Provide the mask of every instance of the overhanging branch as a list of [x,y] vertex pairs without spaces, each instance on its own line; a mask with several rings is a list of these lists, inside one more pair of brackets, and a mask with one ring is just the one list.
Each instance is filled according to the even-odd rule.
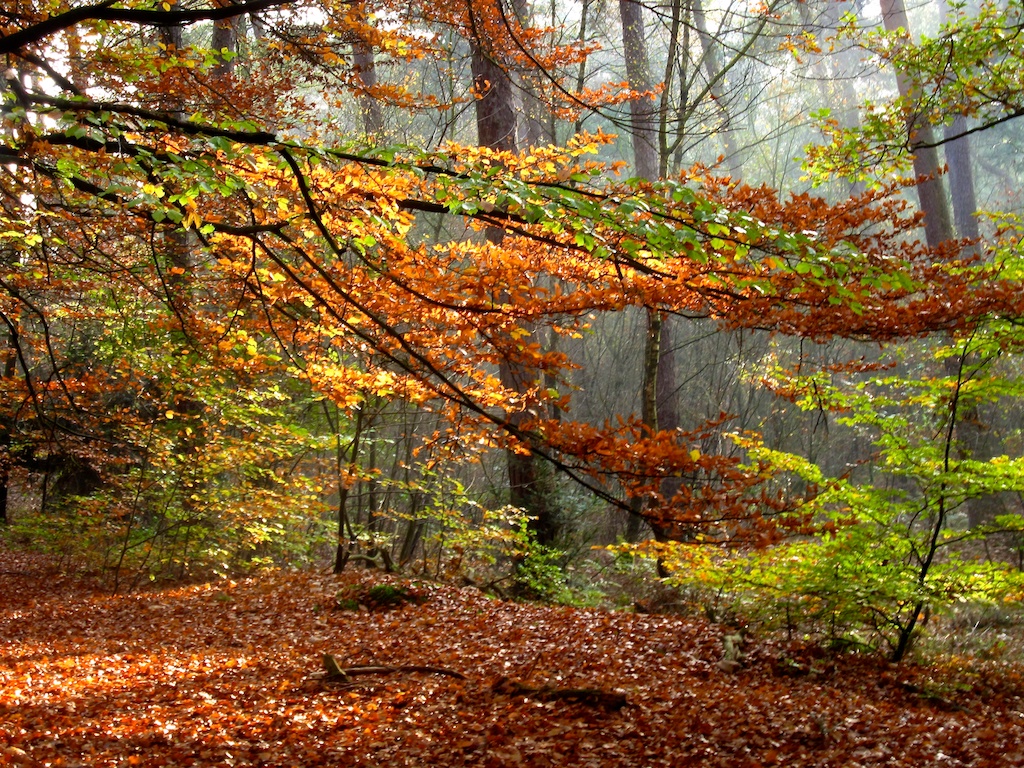
[[104,0],[99,3],[70,10],[56,15],[18,31],[0,37],[0,54],[18,53],[20,49],[38,42],[55,33],[87,21],[118,21],[146,26],[167,26],[188,25],[201,21],[215,21],[293,4],[296,0],[254,0],[244,3],[193,10],[151,10],[113,7],[119,0]]

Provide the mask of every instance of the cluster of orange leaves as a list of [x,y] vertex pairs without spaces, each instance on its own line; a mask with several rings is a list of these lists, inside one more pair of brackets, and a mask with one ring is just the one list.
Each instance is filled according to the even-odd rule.
[[[881,340],[958,327],[992,311],[1019,313],[1024,302],[1011,282],[991,281],[983,291],[906,237],[918,223],[890,193],[874,192],[833,206],[807,194],[782,201],[770,190],[739,186],[694,170],[689,181],[702,202],[673,201],[659,185],[608,185],[604,190],[581,189],[567,182],[602,169],[583,158],[608,137],[580,137],[566,149],[534,149],[521,155],[478,149],[389,164],[313,153],[288,145],[209,147],[174,136],[158,139],[153,150],[201,161],[205,176],[173,204],[167,197],[182,185],[177,164],[155,168],[143,190],[149,201],[128,200],[93,223],[75,213],[91,204],[89,190],[58,189],[47,178],[31,191],[40,199],[60,201],[41,223],[62,235],[40,268],[52,272],[54,254],[65,254],[68,268],[80,268],[80,253],[120,232],[122,246],[108,274],[130,275],[143,292],[165,293],[175,312],[154,320],[153,330],[184,333],[191,346],[210,351],[225,370],[250,381],[274,372],[294,372],[345,409],[370,397],[399,398],[442,413],[454,426],[443,443],[470,459],[486,447],[544,446],[568,468],[651,500],[651,515],[677,523],[754,521],[786,510],[785,504],[759,488],[765,477],[723,457],[690,458],[693,440],[683,433],[649,435],[635,425],[620,434],[570,421],[573,361],[553,343],[554,337],[581,338],[593,314],[635,307],[709,316],[731,327],[759,327],[822,340],[836,334]],[[173,209],[200,244],[202,256],[188,274],[178,266],[165,271],[152,247],[154,232],[170,235],[176,225],[154,216]],[[728,224],[707,232],[700,206],[715,206],[727,223],[738,212],[766,232],[807,233],[817,272],[800,272],[801,251]],[[39,159],[77,157],[84,177],[97,185],[124,172],[121,158],[42,143],[35,155]],[[421,215],[444,212],[453,201],[476,209],[453,239],[421,243],[411,236]],[[643,228],[660,222],[695,233],[692,249],[660,254],[640,248]],[[513,182],[549,192],[553,215],[533,222],[527,201],[509,202]],[[551,222],[571,218],[572,195],[597,201],[583,228],[552,229]],[[860,276],[886,276],[891,269],[907,271],[909,285],[867,284]],[[531,374],[532,381],[504,382],[493,372],[504,363]],[[508,231],[500,246],[484,241],[475,230],[501,225]],[[676,493],[663,498],[657,484],[666,476],[686,480]],[[828,260],[834,248],[857,249],[859,262]],[[494,180],[478,189],[467,183],[476,172]],[[604,251],[579,244],[581,232]],[[139,143],[150,140],[140,132],[126,136]],[[564,417],[544,421],[554,407]]]

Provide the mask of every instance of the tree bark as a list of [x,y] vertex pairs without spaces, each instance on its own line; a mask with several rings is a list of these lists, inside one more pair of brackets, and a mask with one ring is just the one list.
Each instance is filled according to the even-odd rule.
[[[183,46],[183,29],[181,24],[173,24],[166,26],[162,26],[158,28],[158,32],[161,42],[167,49],[180,50]],[[179,0],[174,0],[170,4],[170,10],[180,10],[180,4]]]
[[[641,421],[653,433],[659,429],[658,413],[659,405],[658,388],[661,357],[662,327],[663,318],[658,310],[649,308],[646,313],[646,323],[647,331],[645,340],[641,392]],[[645,502],[642,497],[634,497],[631,501],[625,536],[628,541],[638,541],[643,530]],[[656,536],[660,533],[655,529]]]
[[[630,100],[631,129],[635,174],[644,179],[653,180],[659,178],[661,153],[657,128],[658,112],[655,101],[649,95]],[[651,91],[652,87],[642,7],[638,0],[619,0],[626,71],[630,89],[641,93]],[[658,389],[661,359],[663,318],[659,311],[652,308],[646,314],[647,330],[645,342],[641,399],[641,420],[652,433],[659,429],[658,409],[660,400]],[[644,499],[636,498],[632,502],[625,534],[628,541],[639,540],[643,526]]]
[[[537,95],[537,75],[531,71],[521,71],[517,80],[524,107],[523,112],[525,127],[525,147],[545,146],[556,143],[555,119],[551,111]],[[518,23],[522,26],[529,25],[531,17],[531,6],[528,0],[512,0]],[[558,20],[552,16],[550,23],[552,27],[558,27]]]
[[961,115],[956,117],[951,125],[945,127],[945,153],[949,171],[950,189],[955,227],[959,237],[975,240],[981,238],[976,213],[977,208],[969,137],[963,135],[967,129],[967,119]]
[[212,74],[215,79],[227,78],[234,74],[237,61],[239,32],[242,16],[238,15],[215,21],[212,37],[211,47],[215,52],[218,62],[212,70]]
[[718,133],[723,145],[724,155],[724,164],[731,177],[738,179],[742,173],[742,165],[740,157],[740,149],[736,143],[732,123],[732,117],[718,85],[722,80],[724,72],[717,50],[718,42],[710,32],[701,0],[692,0],[692,12],[693,20],[703,51],[703,60],[711,96],[718,106],[722,121]]
[[[517,124],[512,81],[505,70],[483,45],[482,41],[472,41],[472,71],[476,101],[476,119],[479,145],[497,150],[516,151]],[[506,454],[509,480],[510,504],[525,510],[530,517],[530,527],[539,543],[549,545],[556,540],[558,529],[553,501],[553,487],[551,471],[537,455],[509,450]],[[499,366],[500,380],[504,386],[515,391],[527,391],[537,374],[514,361],[505,359]],[[499,247],[504,238],[504,231],[491,226],[484,234],[490,243]],[[513,412],[507,416],[510,423],[517,427],[523,420],[523,414]]]
[[10,466],[10,462],[8,457],[9,437],[5,434],[0,437],[0,526],[5,526],[9,524],[8,506],[9,500]]
[[[14,462],[11,455],[12,431],[14,424],[14,418],[9,419],[5,417],[0,423],[0,524],[8,524],[10,520],[8,512],[10,480],[10,472]],[[4,380],[13,380],[17,373],[17,343],[14,331],[7,335],[7,347],[4,351],[4,364],[2,376]]]
[[517,148],[516,136],[517,124],[514,102],[513,85],[508,75],[489,52],[476,43],[473,47],[472,60],[472,73],[474,84],[478,145],[488,148],[514,152]]
[[380,140],[383,135],[383,115],[379,101],[372,93],[378,82],[373,47],[365,39],[359,39],[353,45],[352,52],[354,68],[363,90],[358,96],[363,132],[369,140]]
[[[957,115],[951,124],[944,127],[944,137],[946,141],[944,147],[949,173],[950,195],[952,204],[954,224],[959,237],[977,240],[980,236],[976,214],[977,208],[970,140],[965,134],[968,128],[967,119],[962,115]],[[947,20],[949,12],[949,0],[940,0],[940,12],[943,23]]]
[[[921,210],[924,215],[925,234],[927,245],[934,247],[952,238],[954,234],[942,179],[939,173],[941,169],[938,152],[935,146],[933,128],[924,117],[908,112],[906,119],[908,145],[913,153],[913,165]],[[904,31],[909,34],[909,22],[903,0],[880,0],[884,28],[890,32]],[[906,104],[913,103],[914,88],[904,73],[896,71],[897,85],[900,96]]]
[[[622,26],[623,44],[628,83],[631,90],[641,92],[650,92],[652,87],[642,9],[638,0],[618,0]],[[658,178],[659,166],[658,142],[656,129],[657,119],[656,102],[648,95],[629,101],[631,118],[631,138],[633,146],[635,174],[640,177],[653,180]]]
[[[588,31],[589,11],[594,0],[582,0],[578,32],[577,41],[580,46],[584,45],[587,40]],[[577,92],[582,92],[586,82],[587,66],[587,60],[585,57],[578,66],[575,85]],[[580,133],[583,128],[583,113],[581,112],[575,121],[573,127],[573,133]]]
[[[201,419],[204,407],[190,387],[175,387],[171,406],[182,426],[177,437],[177,450],[181,509],[185,520],[198,518],[194,497],[202,493],[203,473],[199,458],[200,448],[204,441]],[[187,321],[194,309],[194,287],[196,260],[194,249],[195,243],[192,233],[179,226],[166,235],[166,252],[169,269],[166,284],[166,301],[172,313],[181,323],[180,333],[183,340],[189,335]],[[159,27],[158,31],[160,38],[168,53],[179,52],[184,48],[182,24]],[[188,107],[179,95],[171,94],[165,108],[180,119],[185,119]],[[172,9],[180,9],[180,0],[175,0],[171,5]],[[182,556],[183,575],[187,557]],[[183,427],[192,427],[191,431]]]

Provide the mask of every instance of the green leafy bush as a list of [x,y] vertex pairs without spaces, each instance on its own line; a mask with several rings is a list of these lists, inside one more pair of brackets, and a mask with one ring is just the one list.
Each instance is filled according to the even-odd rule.
[[561,562],[565,554],[557,549],[529,540],[521,558],[516,564],[513,576],[514,593],[517,597],[549,603],[571,604],[575,602],[575,595],[568,585],[567,575]]
[[1008,513],[972,522],[965,513],[1000,494],[1024,492],[1024,460],[988,454],[965,438],[974,434],[979,405],[1024,395],[1021,382],[990,370],[1007,342],[1005,336],[997,343],[979,332],[957,345],[934,350],[930,374],[915,378],[869,375],[857,382],[847,378],[839,385],[820,375],[813,380],[789,376],[789,392],[808,392],[798,403],[809,410],[825,408],[837,414],[836,423],[871,436],[877,451],[865,478],[827,477],[817,465],[793,454],[771,450],[754,437],[735,438],[754,461],[750,467],[792,479],[794,486],[817,489],[796,513],[816,522],[818,532],[757,551],[737,551],[698,542],[658,549],[676,585],[700,590],[716,612],[736,611],[769,627],[822,636],[831,644],[886,645],[895,661],[903,658],[927,614],[965,603],[1007,605],[1024,599],[1024,574],[1010,562],[987,558],[984,545],[994,533],[1017,535],[1024,529],[1024,516]]

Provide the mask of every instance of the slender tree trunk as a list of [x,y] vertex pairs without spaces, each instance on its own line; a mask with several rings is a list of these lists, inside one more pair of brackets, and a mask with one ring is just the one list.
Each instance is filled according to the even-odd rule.
[[[676,356],[674,334],[679,319],[670,314],[663,313],[661,319],[660,341],[658,359],[656,390],[657,426],[660,431],[673,431],[680,427],[679,402],[679,394],[677,388],[676,365]],[[671,499],[678,491],[683,481],[678,477],[667,477],[662,480],[660,490],[664,499]]]
[[[953,238],[953,228],[942,179],[939,173],[941,169],[938,151],[934,145],[935,141],[932,127],[923,116],[908,113],[906,121],[909,145],[913,152],[913,168],[918,181],[917,188],[921,209],[924,215],[926,243],[933,247]],[[884,28],[891,33],[902,29],[909,34],[910,28],[903,0],[880,0]],[[906,104],[913,103],[914,90],[910,81],[902,72],[896,71],[896,77],[899,94]]]
[[[352,526],[348,508],[349,488],[345,481],[345,451],[341,444],[340,417],[332,419],[330,413],[326,411],[327,406],[325,403],[325,414],[335,433],[336,447],[336,468],[339,485],[337,524],[337,541],[333,572],[337,574],[343,572],[356,542],[356,538]],[[347,466],[354,466],[358,460],[363,420],[363,412],[361,408],[356,414],[353,437],[349,448],[350,454]]]
[[657,309],[647,309],[647,334],[645,346],[644,364],[641,399],[641,417],[644,424],[653,432],[659,430],[659,419],[658,376],[661,358],[662,328],[662,315]]
[[[0,525],[7,525],[10,521],[8,512],[10,475],[13,464],[13,458],[10,451],[11,445],[11,431],[14,425],[13,418],[4,417],[0,422]],[[15,339],[13,334],[9,333],[7,347],[4,351],[4,365],[2,377],[6,381],[11,381],[16,373],[16,358]]]
[[[858,99],[853,87],[853,75],[863,66],[852,46],[848,45],[838,50],[831,50],[812,54],[812,66],[822,105],[826,106],[840,127],[846,129],[854,129],[859,127]],[[852,11],[854,3],[843,0],[826,0],[813,7],[810,2],[799,2],[798,7],[802,25],[810,34],[827,38],[836,38],[844,13]],[[861,181],[850,181],[849,192],[850,196],[862,194],[867,186]]]
[[[658,117],[656,103],[651,97],[644,96],[630,101],[632,141],[636,176],[653,181],[659,177],[661,154],[659,150],[662,142],[657,129]],[[637,0],[619,0],[626,70],[630,90],[647,93],[652,87],[642,7]],[[657,309],[648,309],[646,316],[647,330],[645,342],[641,399],[641,417],[644,424],[652,433],[658,431],[658,387],[661,356],[662,315]],[[640,537],[643,526],[644,500],[638,497],[632,500],[625,536],[628,540],[635,541]]]
[[218,59],[218,64],[214,67],[212,74],[215,79],[221,79],[233,75],[237,60],[239,31],[241,25],[242,15],[214,21],[211,47]]
[[[582,5],[580,11],[580,18],[577,41],[581,46],[585,44],[587,40],[589,15],[590,7],[595,0],[582,0]],[[576,92],[582,92],[586,82],[586,74],[587,58],[584,58],[578,65],[576,80]],[[583,128],[583,115],[581,113],[574,123],[573,130],[574,133],[580,133]]]
[[[623,45],[628,82],[631,90],[642,92],[652,91],[652,87],[642,9],[639,0],[618,0],[622,27]],[[657,179],[659,168],[656,101],[648,95],[629,101],[631,117],[631,137],[633,146],[635,175],[647,179]]]
[[[537,74],[531,71],[519,72],[517,82],[524,107],[523,112],[525,127],[524,144],[528,147],[545,146],[556,142],[555,120],[552,113],[537,95]],[[512,0],[517,21],[523,27],[530,25],[532,9],[528,0]],[[550,22],[552,27],[558,27],[558,19],[552,18]]]
[[[680,424],[676,378],[671,316],[654,309],[648,309],[641,400],[641,420],[652,432],[676,430]],[[642,528],[644,505],[641,499],[633,499],[626,530],[626,538],[630,541],[638,541]],[[661,481],[660,492],[664,498],[669,499],[679,490],[681,479],[674,477],[666,477]],[[650,523],[656,539],[665,540],[669,533],[656,523]]]
[[[203,411],[203,405],[189,386],[175,387],[174,398],[170,404],[181,427],[177,439],[180,502],[183,518],[187,520],[199,519],[194,498],[202,494],[203,476],[199,453],[203,440],[203,429],[199,422]],[[180,331],[183,344],[187,341],[189,333],[187,323],[193,309],[193,285],[196,267],[193,235],[179,226],[166,235],[167,275],[166,300],[173,314],[182,324]],[[183,49],[183,29],[180,24],[158,27],[160,39],[169,55]],[[187,115],[188,106],[178,94],[171,94],[163,107],[181,120]],[[171,5],[172,9],[180,9],[180,1],[176,0]]]
[[[10,476],[13,463],[11,452],[12,436],[17,426],[17,413],[8,413],[0,421],[0,524],[7,524],[11,521],[8,513]],[[27,113],[14,119],[13,106],[17,103],[13,98],[11,78],[20,78],[20,73],[15,70],[0,78],[0,130],[6,139],[14,139],[19,129],[17,124],[27,120]],[[13,381],[18,372],[19,336],[20,319],[12,312],[10,316],[3,316],[1,326],[6,326],[5,342],[2,351],[3,368],[1,376],[3,381]],[[26,203],[15,199],[0,203],[0,214],[12,215],[16,221],[21,215]],[[4,270],[13,267],[16,261],[16,252],[3,253],[0,265]],[[27,382],[30,374],[27,370],[22,372]]]
[[[10,473],[13,459],[10,454],[11,432],[14,427],[14,415],[0,419],[0,525],[9,523],[8,508]],[[11,381],[16,373],[17,355],[17,339],[16,332],[12,327],[6,335],[6,343],[3,352],[3,365],[2,380]],[[8,104],[5,91],[9,88],[5,79],[0,84],[0,109]],[[13,262],[14,256],[4,258],[0,265],[7,267]],[[9,115],[0,113],[0,124]],[[13,318],[3,318],[9,323],[13,324],[17,321]]]
[[659,430],[675,430],[680,426],[680,422],[675,364],[675,349],[673,335],[677,318],[663,312],[660,322],[661,327],[657,374],[656,395],[657,423]]
[[383,115],[380,103],[373,93],[378,81],[374,53],[372,46],[362,38],[353,43],[352,51],[354,68],[363,90],[358,97],[364,133],[369,140],[380,140],[383,135]]
[[[966,116],[957,115],[951,124],[944,127],[944,137],[946,141],[944,147],[949,173],[949,180],[954,222],[958,237],[976,240],[980,237],[977,216],[977,208],[970,140],[966,133],[968,126]],[[949,0],[939,0],[941,19],[945,23],[949,14]]]
[[[662,316],[658,310],[649,308],[646,313],[646,333],[644,349],[641,397],[641,421],[652,433],[658,431],[658,379],[659,365],[661,360]],[[628,541],[638,541],[643,530],[645,502],[643,498],[637,496],[631,500],[625,535]],[[661,532],[656,526],[652,526],[656,537],[661,540]]]
[[681,137],[677,136],[674,142],[669,138],[670,130],[670,100],[678,79],[679,85],[679,100],[676,111],[679,118],[677,122],[681,125],[688,99],[687,66],[688,59],[685,55],[680,58],[680,52],[687,52],[689,47],[689,26],[683,24],[683,0],[672,0],[670,13],[669,34],[665,68],[663,74],[663,87],[658,112],[658,129],[659,178],[669,174],[669,164],[673,150],[678,146]]
[[5,526],[9,524],[8,506],[9,502],[9,491],[11,462],[9,454],[10,441],[10,437],[6,432],[0,436],[0,525]]
[[[513,85],[507,73],[482,45],[482,41],[473,41],[472,70],[476,100],[476,119],[479,145],[499,150],[515,151],[517,126]],[[525,510],[531,519],[531,528],[540,544],[551,544],[556,540],[558,530],[553,503],[553,486],[550,468],[543,464],[540,458],[530,453],[523,454],[510,450],[506,454],[509,479],[510,503]],[[536,373],[513,361],[503,360],[499,367],[500,378],[504,386],[515,391],[527,391],[536,377]],[[504,230],[491,227],[485,231],[486,240],[499,247],[504,238]],[[511,425],[518,426],[523,420],[523,414],[513,413],[508,416]]]
[[740,178],[742,174],[741,151],[735,140],[731,114],[719,86],[723,80],[724,72],[718,53],[718,42],[709,30],[702,0],[691,0],[693,20],[703,52],[703,61],[710,88],[710,95],[718,106],[721,118],[721,122],[718,133],[723,144],[725,167],[733,178]]

